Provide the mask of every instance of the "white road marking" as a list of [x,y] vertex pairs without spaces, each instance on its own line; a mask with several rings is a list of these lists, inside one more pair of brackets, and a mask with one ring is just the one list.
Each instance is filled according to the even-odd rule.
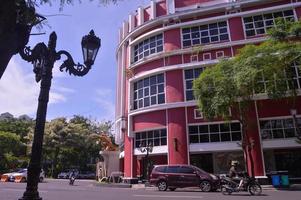
[[167,196],[163,195],[134,195],[132,196],[138,197],[153,198],[187,198],[196,199],[200,199],[204,197],[200,196],[171,196],[165,195]]
[[[23,192],[26,190],[24,189],[20,189],[6,188],[2,188],[4,189],[0,189],[1,192],[1,190],[4,191],[12,191],[19,192]],[[46,193],[49,191],[38,190],[40,194],[41,193]]]

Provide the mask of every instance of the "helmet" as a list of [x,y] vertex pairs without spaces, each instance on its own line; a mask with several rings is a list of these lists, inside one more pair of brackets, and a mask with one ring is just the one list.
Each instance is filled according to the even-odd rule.
[[231,163],[232,166],[240,164],[238,163],[240,162],[236,160],[232,160]]

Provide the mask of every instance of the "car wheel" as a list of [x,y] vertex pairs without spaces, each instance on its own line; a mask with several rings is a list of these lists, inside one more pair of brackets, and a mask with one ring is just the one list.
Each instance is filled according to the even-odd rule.
[[200,183],[200,188],[203,192],[207,192],[211,191],[211,189],[212,187],[210,182],[205,180]]
[[44,178],[42,177],[40,177],[39,180],[39,182],[43,182]]
[[175,191],[177,189],[175,188],[169,188],[170,191]]
[[161,191],[166,191],[167,189],[167,182],[163,180],[162,180],[158,182],[157,186],[160,192]]
[[21,182],[26,182],[26,178],[24,177],[22,177]]

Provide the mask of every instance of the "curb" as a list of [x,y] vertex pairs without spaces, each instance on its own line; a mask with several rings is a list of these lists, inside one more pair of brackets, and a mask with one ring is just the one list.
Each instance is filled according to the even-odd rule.
[[98,187],[102,187],[117,188],[132,188],[132,185],[131,184],[117,183],[109,183],[111,184],[105,183],[94,183],[93,185]]

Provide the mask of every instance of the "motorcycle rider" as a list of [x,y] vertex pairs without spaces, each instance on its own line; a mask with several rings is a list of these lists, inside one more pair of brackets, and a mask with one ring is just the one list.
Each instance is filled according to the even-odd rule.
[[[237,171],[237,167],[239,163],[239,161],[233,160],[231,162],[231,166],[229,172],[229,177],[233,182],[234,178],[238,177],[239,173]],[[243,179],[241,177],[240,182],[238,188],[239,189],[240,189],[243,183]]]
[[73,184],[75,180],[76,175],[74,170],[72,170],[69,176],[69,184],[72,185],[73,185]]

